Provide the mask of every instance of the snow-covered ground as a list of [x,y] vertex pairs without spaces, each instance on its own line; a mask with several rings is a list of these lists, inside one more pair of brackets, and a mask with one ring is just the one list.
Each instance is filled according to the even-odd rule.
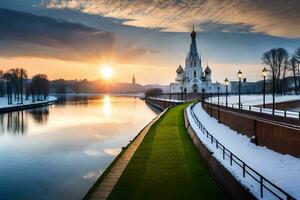
[[13,97],[13,104],[8,105],[7,98],[8,97],[0,97],[0,109],[3,108],[16,107],[26,105],[37,104],[42,103],[49,102],[57,100],[57,98],[53,96],[49,96],[46,100],[42,101],[36,101],[33,103],[30,97],[28,100],[25,100],[25,95],[23,99],[23,104],[22,104],[19,102],[15,102]]
[[100,96],[112,96],[129,97],[137,97],[141,98],[145,97],[145,94],[143,93],[76,93],[78,94],[74,93],[70,93],[62,94],[56,93],[52,93],[52,95],[59,96],[85,96],[92,97],[97,96],[95,97]]
[[[241,104],[244,105],[262,105],[263,103],[263,95],[241,95]],[[290,101],[296,100],[300,100],[300,95],[286,95],[282,96],[275,96],[275,101],[276,103]],[[238,104],[238,95],[229,95],[228,98],[228,103],[231,104]],[[272,95],[266,95],[266,104],[272,103]],[[224,96],[220,96],[220,103],[221,103],[225,104],[226,101],[226,97]],[[217,97],[213,97],[213,102],[217,102]]]
[[[273,151],[265,147],[257,146],[249,141],[251,139],[237,132],[222,124],[218,123],[216,119],[210,117],[202,108],[200,103],[197,103],[193,109],[196,116],[209,133],[214,137],[229,150],[248,165],[274,184],[295,198],[300,200],[300,159],[289,155],[284,155]],[[231,167],[228,157],[223,161],[223,154],[220,148],[216,149],[216,144],[211,144],[211,140],[203,134],[193,118],[191,114],[191,106],[187,108],[187,115],[192,128],[193,128],[202,142],[210,151],[214,152],[213,156],[232,173],[234,177],[252,192],[256,197],[260,199],[260,184],[257,182],[247,174],[245,178],[243,178],[242,168],[235,163]],[[278,199],[265,189],[264,190],[264,199]],[[276,194],[280,194],[277,190]],[[283,195],[282,199],[286,199]]]
[[[241,99],[242,109],[247,110],[249,110],[251,105],[251,111],[258,112],[262,112],[268,114],[272,114],[272,109],[267,108],[263,109],[259,108],[260,107],[255,107],[255,105],[262,105],[263,103],[263,96],[261,95],[241,95]],[[300,100],[300,95],[287,95],[283,96],[276,96],[275,98],[275,102],[277,103],[281,102],[285,102],[297,100]],[[292,111],[294,109],[291,109],[291,111],[278,110],[275,110],[275,115],[281,116],[285,116],[293,118],[299,118],[299,112]],[[232,95],[228,96],[228,106],[231,107],[238,108],[238,95]],[[220,104],[221,104],[225,105],[226,101],[226,97],[222,95],[219,99]],[[272,103],[272,95],[266,95],[266,104]],[[213,97],[211,100],[210,98],[206,101],[210,102],[217,103],[217,97]]]

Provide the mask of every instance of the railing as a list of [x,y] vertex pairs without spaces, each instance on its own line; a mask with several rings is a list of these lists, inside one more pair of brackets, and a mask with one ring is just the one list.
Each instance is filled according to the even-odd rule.
[[[204,93],[200,92],[196,93],[187,93],[184,92],[180,93],[167,93],[159,94],[151,96],[149,97],[153,98],[157,98],[163,100],[167,100],[171,101],[172,100],[176,100],[184,102],[186,101],[198,99],[202,99],[203,97],[207,98],[212,97],[214,97],[218,95],[218,93]],[[256,95],[261,93],[241,93],[244,95]],[[229,93],[226,95],[236,95],[239,93]],[[219,93],[220,96],[224,96],[227,94],[225,93]]]
[[[273,115],[273,113],[272,109],[268,108],[265,108],[248,105],[241,104],[241,106],[239,109],[239,104],[237,103],[232,104],[228,103],[227,105],[224,103],[223,102],[218,104],[218,102],[212,101],[214,102],[209,102],[209,100],[206,100],[206,103],[211,104],[211,103],[217,106],[219,105],[236,109],[249,111],[253,112],[262,113],[266,114]],[[280,110],[276,109],[274,111],[274,115],[277,116],[282,116],[280,117],[299,119],[300,121],[300,112],[284,110]]]
[[216,149],[221,151],[223,156],[223,160],[229,159],[230,165],[231,167],[234,163],[241,168],[242,172],[243,178],[246,178],[246,174],[248,175],[259,184],[260,196],[262,198],[264,198],[264,188],[268,191],[275,197],[282,200],[295,200],[295,198],[294,198],[286,192],[271,182],[252,168],[249,166],[229,150],[215,138],[210,134],[199,120],[195,114],[193,110],[193,109],[195,105],[194,103],[191,107],[191,115],[197,126],[207,138],[211,140],[211,145],[215,144]]
[[171,101],[173,100],[185,102],[186,101],[197,99],[201,99],[202,98],[202,94],[200,93],[162,93],[164,94],[160,94],[153,96],[149,97],[152,98],[154,98]]

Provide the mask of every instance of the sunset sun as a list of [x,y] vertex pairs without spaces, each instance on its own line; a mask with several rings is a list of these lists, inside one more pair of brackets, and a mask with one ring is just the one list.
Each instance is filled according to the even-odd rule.
[[105,79],[111,79],[113,72],[112,68],[110,66],[106,65],[105,64],[102,68],[101,73],[102,73],[102,77]]

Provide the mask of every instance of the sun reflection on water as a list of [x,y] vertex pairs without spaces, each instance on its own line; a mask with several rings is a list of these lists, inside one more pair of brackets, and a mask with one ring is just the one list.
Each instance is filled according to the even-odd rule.
[[107,95],[105,96],[103,102],[104,100],[103,109],[103,113],[108,116],[111,116],[112,112],[111,111],[111,101],[110,96]]

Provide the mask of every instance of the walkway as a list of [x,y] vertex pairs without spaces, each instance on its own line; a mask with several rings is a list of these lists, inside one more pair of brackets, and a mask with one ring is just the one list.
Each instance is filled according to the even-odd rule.
[[[183,109],[188,105],[186,104],[172,108],[153,125],[130,161],[107,199],[221,199],[221,195],[216,185],[212,179],[208,171],[205,167],[197,151],[188,135],[184,126]],[[111,184],[115,183],[115,177],[110,177]],[[103,183],[109,184],[104,179]],[[115,169],[116,173],[119,170]]]

